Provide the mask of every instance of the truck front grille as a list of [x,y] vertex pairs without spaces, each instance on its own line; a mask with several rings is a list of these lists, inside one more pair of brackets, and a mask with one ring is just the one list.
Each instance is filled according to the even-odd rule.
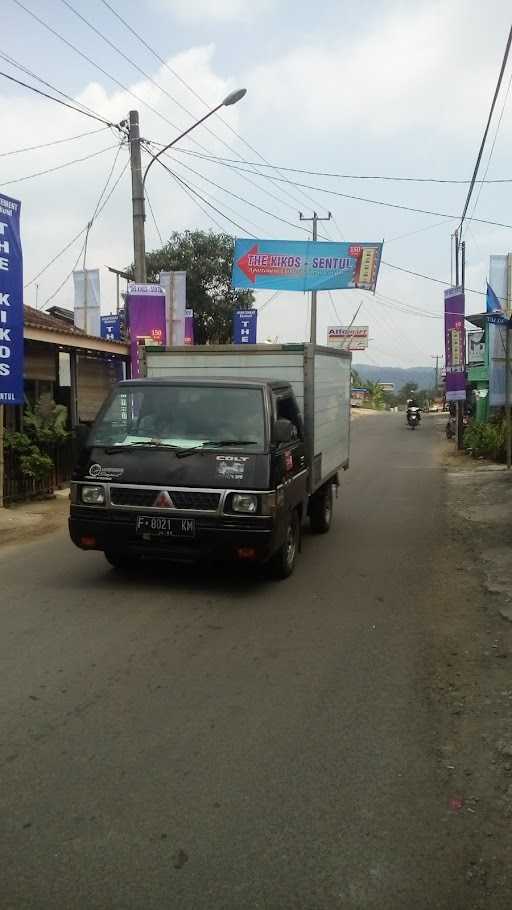
[[220,493],[192,490],[188,491],[168,489],[166,490],[150,488],[137,488],[116,486],[111,488],[110,495],[112,505],[124,507],[154,508],[158,498],[162,492],[167,492],[176,510],[203,511],[217,511],[220,500]]

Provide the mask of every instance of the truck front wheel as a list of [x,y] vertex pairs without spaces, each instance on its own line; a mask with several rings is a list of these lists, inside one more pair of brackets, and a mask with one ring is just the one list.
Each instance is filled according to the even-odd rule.
[[311,499],[309,509],[311,530],[315,533],[325,533],[329,531],[332,520],[333,498],[333,492],[332,483],[328,483],[314,494]]
[[272,557],[269,564],[270,573],[273,578],[283,580],[290,576],[294,570],[300,542],[300,524],[297,509],[289,514],[286,528],[284,541],[280,548]]

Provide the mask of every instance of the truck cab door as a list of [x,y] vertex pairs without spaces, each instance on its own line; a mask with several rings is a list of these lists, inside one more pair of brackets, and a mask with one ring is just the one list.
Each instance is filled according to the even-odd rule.
[[291,436],[290,440],[276,444],[273,450],[273,459],[272,472],[276,487],[283,486],[286,511],[293,509],[305,502],[307,494],[307,469],[302,418],[292,391],[289,387],[282,390],[275,389],[272,393],[273,426],[277,420],[285,420],[291,423]]

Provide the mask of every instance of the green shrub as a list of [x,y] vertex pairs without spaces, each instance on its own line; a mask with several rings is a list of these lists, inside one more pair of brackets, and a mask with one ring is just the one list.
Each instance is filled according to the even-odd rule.
[[54,463],[51,457],[43,451],[45,447],[56,447],[63,444],[69,437],[70,433],[66,430],[67,416],[67,410],[64,406],[58,405],[48,396],[43,396],[36,404],[34,409],[28,408],[24,411],[23,432],[14,432],[6,431],[4,439],[4,448],[13,452],[17,457],[19,467],[24,475],[38,482],[46,481],[51,475],[54,468]]
[[470,423],[466,429],[464,435],[464,447],[467,452],[475,457],[484,457],[499,461],[503,461],[505,456],[505,433],[503,420],[500,418],[486,423]]

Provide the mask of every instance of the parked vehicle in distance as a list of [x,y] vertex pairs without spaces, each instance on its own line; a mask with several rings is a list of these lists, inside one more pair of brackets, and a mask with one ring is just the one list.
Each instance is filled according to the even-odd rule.
[[102,550],[113,567],[125,568],[146,557],[180,561],[238,560],[268,565],[273,577],[284,578],[293,572],[300,545],[301,527],[308,516],[313,532],[328,532],[332,520],[333,487],[338,484],[340,471],[349,467],[350,391],[350,353],[311,345],[255,346],[227,346],[148,349],[145,354],[146,378],[119,383],[103,407],[82,448],[71,485],[70,537],[81,549]]

